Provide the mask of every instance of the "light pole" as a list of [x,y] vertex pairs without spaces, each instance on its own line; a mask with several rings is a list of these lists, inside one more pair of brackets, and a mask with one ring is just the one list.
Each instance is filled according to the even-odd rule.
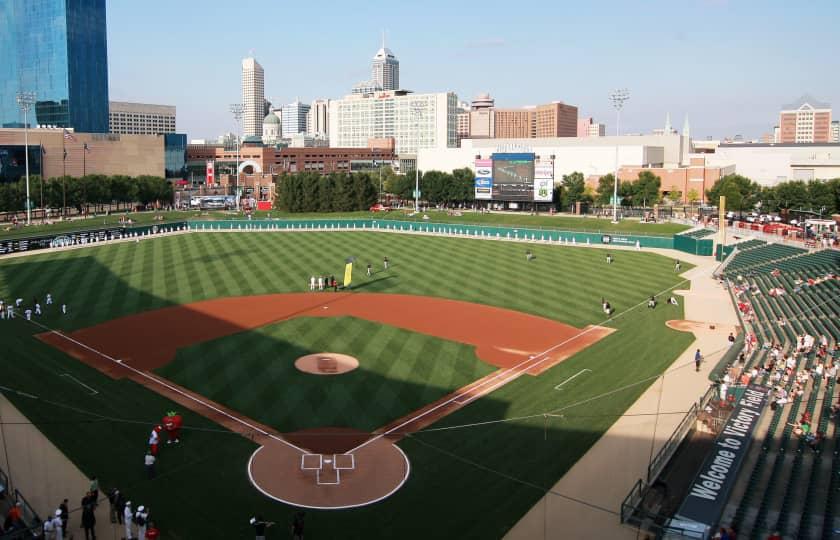
[[618,194],[617,196],[618,188],[619,158],[619,142],[618,137],[620,134],[620,114],[624,104],[629,98],[629,92],[626,88],[614,90],[610,95],[609,98],[616,110],[617,117],[616,124],[616,145],[615,164],[614,185],[613,208],[613,223],[618,223],[617,212]]
[[25,148],[25,164],[26,186],[26,224],[31,225],[31,210],[30,189],[29,166],[28,143],[28,112],[35,103],[36,97],[34,92],[17,92],[16,99],[18,105],[23,112],[24,116]]
[[241,121],[244,110],[242,103],[230,104],[230,111],[233,115],[237,126],[236,139],[236,149],[237,153],[236,158],[236,163],[234,192],[237,211],[239,208],[239,201],[238,184],[240,153],[240,136],[239,132],[241,128]]
[[415,189],[414,193],[415,197],[415,212],[419,212],[419,197],[420,193],[419,188],[419,161],[420,139],[419,118],[423,111],[421,107],[415,104],[412,108],[412,115],[415,120],[416,129],[415,133],[416,137],[416,148],[415,171]]

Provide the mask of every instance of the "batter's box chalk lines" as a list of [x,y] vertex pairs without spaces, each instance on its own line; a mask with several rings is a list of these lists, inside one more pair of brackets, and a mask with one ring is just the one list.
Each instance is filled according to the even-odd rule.
[[183,397],[201,405],[227,418],[261,434],[286,445],[294,449],[303,454],[308,452],[284,439],[252,425],[249,423],[187,393],[148,373],[137,369],[107,354],[97,350],[79,341],[56,330],[50,328],[32,319],[31,323],[45,330],[98,355],[101,357],[116,363],[140,376],[152,381],[165,388]]
[[591,372],[591,370],[589,369],[582,369],[582,370],[567,379],[553,388],[556,390],[562,390],[562,387],[566,384],[580,375],[586,372]]

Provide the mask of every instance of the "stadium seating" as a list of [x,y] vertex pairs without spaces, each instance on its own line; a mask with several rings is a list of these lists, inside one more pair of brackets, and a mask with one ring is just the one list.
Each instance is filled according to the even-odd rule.
[[[832,420],[832,405],[835,401],[836,379],[811,376],[803,386],[803,394],[794,397],[790,403],[777,407],[770,417],[760,445],[755,443],[750,451],[754,461],[752,467],[742,471],[738,481],[743,488],[740,500],[729,500],[730,506],[736,510],[730,524],[742,538],[765,538],[776,530],[784,537],[811,538],[831,538],[835,529],[834,519],[840,505],[840,432]],[[828,336],[830,355],[840,336],[840,280],[825,277],[838,272],[840,265],[840,253],[829,250],[808,254],[794,247],[767,245],[758,246],[735,255],[742,258],[734,268],[727,268],[726,273],[732,284],[744,288],[739,301],[751,304],[752,316],[746,323],[747,329],[756,336],[758,348],[745,366],[746,371],[768,363],[770,344],[779,344],[783,353],[794,350],[799,335]],[[803,411],[809,413],[814,431],[826,435],[812,446],[806,438],[795,435],[793,425]],[[816,347],[810,354],[800,356],[795,370],[811,370],[817,365]],[[754,383],[773,387],[770,372],[761,372]],[[794,387],[795,377],[782,380],[781,386],[789,391]]]
[[699,229],[680,234],[683,236],[686,236],[697,239],[703,238],[707,237],[716,233],[716,231],[711,229]]

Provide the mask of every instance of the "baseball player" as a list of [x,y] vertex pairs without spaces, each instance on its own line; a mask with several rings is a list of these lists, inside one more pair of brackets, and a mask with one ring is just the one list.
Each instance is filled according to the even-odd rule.
[[138,539],[145,540],[147,524],[148,517],[149,511],[142,505],[140,505],[137,510],[134,517],[135,518],[135,522],[138,528]]
[[606,258],[607,265],[608,264],[612,264],[613,260],[611,254],[607,253]]
[[61,311],[62,309],[62,314],[66,315],[67,313],[67,308],[66,304],[62,304]]
[[157,456],[158,452],[158,447],[160,439],[159,434],[162,428],[159,424],[152,429],[148,442],[152,455]]
[[15,306],[18,307],[20,307],[23,302],[23,299],[21,298],[17,298],[15,302]]
[[372,267],[370,263],[368,263],[366,269],[366,274],[368,277],[372,275]]
[[35,306],[35,315],[38,316],[42,315],[41,305],[38,303],[36,303]]
[[133,520],[134,514],[131,501],[127,501],[125,505],[124,514],[125,536],[125,540],[133,540],[132,524]]
[[14,309],[12,305],[10,303],[7,307],[7,314],[9,319],[13,319],[14,317]]
[[316,286],[316,280],[314,276],[311,276],[310,278],[309,285],[309,289],[310,291],[314,291]]
[[319,276],[318,279],[318,290],[323,291],[324,289],[324,280],[323,276]]
[[389,260],[387,256],[383,258],[383,262],[384,268],[386,271],[389,267]]
[[53,301],[52,297],[50,293],[47,293],[46,296],[46,305],[52,305]]
[[31,320],[32,310],[30,309],[26,309],[24,313],[25,313],[26,320],[29,321]]

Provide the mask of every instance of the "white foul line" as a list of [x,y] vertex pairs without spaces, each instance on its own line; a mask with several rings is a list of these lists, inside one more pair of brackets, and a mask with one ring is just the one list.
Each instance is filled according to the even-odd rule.
[[[523,370],[515,373],[515,370],[569,342],[626,313],[646,304],[648,300],[646,299],[616,315],[611,316],[597,325],[592,326],[536,355],[529,358],[512,367],[498,372],[496,376],[489,378],[486,382],[490,382],[501,376],[514,372],[514,375],[463,402],[455,402],[480,385],[468,389],[455,395],[449,399],[421,413],[382,433],[377,435],[346,452],[353,453],[368,445],[433,412],[454,402],[459,405],[465,405],[514,379],[529,369],[537,366],[549,359],[548,357],[528,366]],[[658,296],[681,285],[690,280],[684,280],[661,291],[654,296]]]
[[591,370],[589,369],[582,369],[582,370],[567,379],[563,382],[559,384],[554,387],[555,390],[560,390],[563,385],[564,387],[564,385],[585,372],[591,372]]
[[90,390],[90,395],[95,395],[99,393],[98,391],[87,385],[72,375],[67,373],[65,373],[60,376],[65,377],[67,377],[73,380],[80,385]]
[[136,369],[122,361],[114,358],[66,335],[58,331],[52,329],[33,320],[29,321],[45,330],[84,348],[113,362],[172,391],[197,403],[249,428],[261,434],[283,443],[292,448],[302,453],[308,453],[308,452],[280,437],[278,437],[259,428],[212,405],[190,395],[153,376],[146,372]]

